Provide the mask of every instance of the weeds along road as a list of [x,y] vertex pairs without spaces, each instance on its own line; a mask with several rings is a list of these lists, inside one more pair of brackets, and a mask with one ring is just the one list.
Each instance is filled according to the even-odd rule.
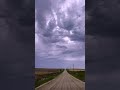
[[35,90],[85,90],[85,82],[81,82],[83,81],[77,79],[72,76],[65,70],[65,71],[53,80],[48,83],[45,84],[36,88]]

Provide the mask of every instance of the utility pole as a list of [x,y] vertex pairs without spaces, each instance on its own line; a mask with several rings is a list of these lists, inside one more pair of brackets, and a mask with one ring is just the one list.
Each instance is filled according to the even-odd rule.
[[74,63],[73,65],[73,72],[74,70]]

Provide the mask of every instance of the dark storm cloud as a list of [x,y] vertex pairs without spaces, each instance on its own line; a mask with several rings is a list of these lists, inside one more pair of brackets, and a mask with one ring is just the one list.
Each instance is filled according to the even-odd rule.
[[119,50],[120,42],[120,38],[116,37],[107,37],[109,36],[105,37],[99,36],[96,34],[98,36],[87,35],[86,38],[86,58],[85,56],[86,60],[86,86],[88,90],[91,89],[98,90],[102,90],[100,89],[104,90],[108,89],[110,90],[114,89],[119,90],[119,84],[118,86],[119,80],[119,73],[120,73],[119,71],[120,67],[119,69],[119,64],[120,60],[119,62],[120,56],[119,58],[120,48]]
[[[0,3],[0,55],[0,75],[1,75],[0,79],[1,89],[4,90],[9,90],[7,89],[16,90],[32,90],[32,88],[34,85],[33,72],[35,72],[31,69],[34,68],[34,28],[34,1],[30,0],[29,1],[27,0],[18,1],[14,0],[8,1],[10,0],[1,0]],[[27,86],[26,84],[27,82]]]
[[86,3],[86,33],[88,34],[97,35],[108,36],[112,36],[119,37],[120,31],[119,32],[120,27],[119,22],[120,24],[120,17],[119,19],[120,13],[119,11],[120,7],[119,8],[120,4],[119,0],[94,0],[91,1],[87,0]]
[[63,22],[63,26],[64,24],[63,28],[65,28],[67,30],[72,30],[74,27],[74,22],[73,21],[69,19],[69,21],[67,20]]
[[35,8],[37,12],[36,16],[36,20],[37,19],[39,24],[42,29],[45,29],[45,22],[46,24],[45,20],[46,21],[44,16],[46,12],[47,13],[51,12],[51,4],[50,0],[36,0],[35,3]]
[[[51,0],[47,0],[43,1],[37,0],[36,3],[36,7],[35,27],[35,32],[36,30],[35,37],[35,43],[36,63],[36,67],[42,66],[46,65],[45,66],[49,67],[49,64],[45,65],[47,61],[53,59],[53,61],[57,63],[56,64],[60,64],[59,62],[65,63],[64,62],[67,61],[64,66],[64,67],[66,66],[67,68],[67,64],[69,61],[69,64],[72,63],[71,61],[75,61],[74,63],[77,65],[78,68],[77,61],[79,61],[83,63],[84,59],[84,38],[85,28],[84,30],[85,17],[83,8],[84,6],[84,0],[74,0],[76,1],[70,0],[63,1],[59,0],[55,1]],[[83,68],[84,68],[84,64],[80,67]],[[78,53],[81,54],[82,55],[78,55]],[[77,51],[77,50],[81,50],[78,52]],[[54,68],[54,63],[53,64],[52,68],[53,66]],[[66,52],[68,53],[63,53]],[[41,60],[41,64],[40,62]],[[55,61],[59,61],[57,62]],[[75,6],[77,7],[74,7]]]
[[80,32],[74,31],[73,33],[75,34],[70,36],[71,40],[76,41],[81,41],[85,42],[85,36],[84,38],[85,34],[81,34]]
[[41,14],[45,14],[43,12],[45,12],[50,10],[51,4],[50,0],[43,0],[39,1],[41,0],[36,0],[35,3],[35,9],[37,9],[41,12],[38,13],[42,12]]
[[119,71],[112,71],[112,73],[108,73],[108,72],[105,74],[101,74],[103,75],[99,74],[95,75],[96,74],[87,74],[86,79],[87,80],[86,87],[87,90],[91,89],[100,90],[102,89],[103,90],[109,89],[110,90],[114,89],[119,90],[119,79],[120,81],[119,77],[120,73]]
[[92,89],[97,90],[105,90],[109,89],[110,90],[114,89],[119,90],[119,84],[118,86],[119,80],[119,73],[120,75],[119,68],[119,55],[120,51],[119,47],[120,43],[119,36],[120,32],[119,31],[119,25],[120,21],[119,17],[120,13],[118,12],[119,10],[119,1],[117,0],[97,0],[93,0],[91,1],[87,0],[86,3],[86,43],[86,74],[86,90]]
[[58,48],[62,48],[67,49],[67,47],[66,46],[58,45],[57,46]]

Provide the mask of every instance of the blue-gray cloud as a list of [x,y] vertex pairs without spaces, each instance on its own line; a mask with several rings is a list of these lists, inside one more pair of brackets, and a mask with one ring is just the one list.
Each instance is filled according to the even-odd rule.
[[[70,0],[53,0],[36,0],[36,4],[35,9],[36,10],[35,15],[36,13],[35,22],[35,55],[36,55],[35,59],[36,67],[57,67],[55,66],[57,63],[58,67],[67,67],[74,63],[76,67],[86,68],[85,67],[85,50],[84,52],[85,46],[85,40],[84,42],[85,36],[85,15],[84,11],[85,1],[83,0],[74,0],[76,1]],[[61,64],[63,65],[65,66],[61,66]]]

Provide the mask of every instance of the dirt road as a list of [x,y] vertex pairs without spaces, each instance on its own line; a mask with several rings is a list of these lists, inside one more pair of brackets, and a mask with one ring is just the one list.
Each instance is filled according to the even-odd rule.
[[53,80],[46,84],[36,88],[35,90],[85,90],[85,83],[77,79],[72,76],[65,70],[64,72]]

